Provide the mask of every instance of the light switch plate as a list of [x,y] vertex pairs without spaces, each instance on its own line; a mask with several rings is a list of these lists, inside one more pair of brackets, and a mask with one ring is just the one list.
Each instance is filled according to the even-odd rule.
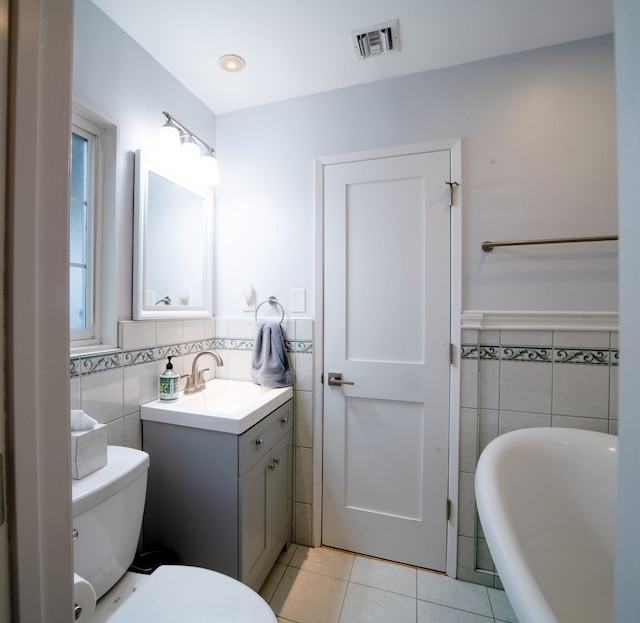
[[290,290],[290,307],[292,312],[297,313],[304,313],[306,310],[306,289],[302,288],[295,288]]

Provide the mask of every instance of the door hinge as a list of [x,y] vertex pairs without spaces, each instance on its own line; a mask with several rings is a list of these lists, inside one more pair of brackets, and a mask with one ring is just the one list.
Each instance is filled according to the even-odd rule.
[[451,518],[451,512],[452,508],[451,501],[452,500],[448,499],[446,501],[446,519],[448,522]]
[[450,342],[449,349],[449,361],[450,365],[453,365],[455,356],[455,346],[451,343]]
[[445,184],[449,186],[450,190],[449,203],[449,207],[450,209],[453,205],[453,197],[454,187],[459,187],[459,183],[455,181],[445,181]]
[[324,373],[321,373],[321,384],[324,384]]

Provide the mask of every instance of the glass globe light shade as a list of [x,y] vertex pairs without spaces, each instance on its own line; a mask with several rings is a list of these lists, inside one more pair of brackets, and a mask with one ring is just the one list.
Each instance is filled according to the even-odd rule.
[[192,166],[197,162],[200,157],[200,149],[192,135],[188,135],[183,140],[181,148],[181,158],[186,166]]
[[181,143],[180,138],[180,133],[176,125],[170,120],[169,120],[159,129],[157,140],[157,149],[159,154],[162,158],[169,159],[175,158],[179,151]]
[[215,186],[221,182],[217,159],[212,151],[210,151],[200,159],[200,164],[203,183],[208,186]]

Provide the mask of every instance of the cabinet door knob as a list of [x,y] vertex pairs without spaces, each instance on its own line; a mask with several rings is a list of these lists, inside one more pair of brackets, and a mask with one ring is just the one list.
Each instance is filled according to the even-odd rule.
[[273,462],[274,462],[275,465],[278,465],[280,463],[280,459],[276,457]]
[[264,441],[264,439],[263,438],[259,438],[255,440],[255,445],[259,447],[263,445]]
[[268,467],[272,472],[275,468],[275,463],[273,462],[268,465]]
[[284,425],[286,425],[288,421],[289,417],[287,416],[283,416],[281,419],[281,423]]

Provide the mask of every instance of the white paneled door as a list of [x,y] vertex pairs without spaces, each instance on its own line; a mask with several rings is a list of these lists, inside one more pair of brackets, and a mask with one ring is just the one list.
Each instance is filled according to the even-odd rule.
[[[450,211],[449,204],[450,152],[446,150],[328,165],[324,169],[324,337],[323,544],[444,572],[446,564],[448,463],[450,303]],[[342,380],[331,381],[337,373]]]

